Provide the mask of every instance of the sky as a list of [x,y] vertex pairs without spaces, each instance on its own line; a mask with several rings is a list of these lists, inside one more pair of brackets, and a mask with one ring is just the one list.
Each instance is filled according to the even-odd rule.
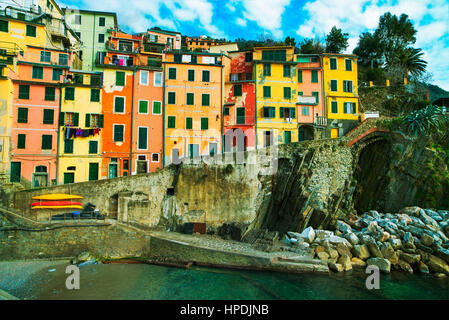
[[380,16],[387,12],[398,15],[406,13],[418,31],[415,47],[423,48],[424,58],[428,63],[427,69],[432,75],[433,83],[449,91],[449,0],[288,0],[103,0],[99,1],[85,0],[59,0],[60,7],[65,7],[103,11],[117,12],[119,25],[122,30],[133,33],[141,32],[151,27],[158,27],[181,32],[183,35],[196,36],[206,35],[217,38],[225,38],[232,41],[239,37],[256,40],[261,34],[270,35],[273,39],[282,40],[289,36],[295,38],[297,43],[306,38],[319,38],[324,39],[334,25],[349,33],[349,46],[346,52],[351,53],[356,46],[360,34],[367,31],[372,32],[377,27]]

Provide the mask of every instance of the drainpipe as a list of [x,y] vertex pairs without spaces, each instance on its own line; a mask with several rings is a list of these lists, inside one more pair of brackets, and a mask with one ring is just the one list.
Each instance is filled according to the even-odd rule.
[[135,81],[135,75],[137,68],[138,67],[134,67],[133,71],[132,90],[132,94],[131,115],[131,119],[130,138],[130,146],[129,165],[129,176],[133,175],[132,174],[133,164],[132,158],[133,150],[133,128],[134,108],[134,101]]
[[57,124],[58,128],[57,133],[57,142],[56,161],[56,185],[60,184],[59,183],[59,163],[60,143],[60,118],[61,114],[62,96],[62,84],[60,83],[58,83],[59,91],[59,98],[58,115],[58,119]]
[[163,142],[162,155],[162,159],[163,161],[162,166],[164,169],[165,165],[165,88],[166,84],[165,79],[165,75],[166,65],[164,61],[163,63],[163,100],[162,98],[163,105],[162,110],[163,122],[162,131],[163,129],[162,135],[163,139],[162,144]]
[[323,102],[323,111],[326,121],[325,137],[327,137],[327,128],[328,114],[327,101],[325,93],[324,78],[324,67],[323,56],[321,55],[320,54],[321,71],[322,77],[321,75],[322,83]]
[[91,67],[91,71],[93,71],[94,62],[96,57],[94,56],[95,42],[95,37],[96,21],[96,15],[94,12],[94,18],[93,34],[92,51]]

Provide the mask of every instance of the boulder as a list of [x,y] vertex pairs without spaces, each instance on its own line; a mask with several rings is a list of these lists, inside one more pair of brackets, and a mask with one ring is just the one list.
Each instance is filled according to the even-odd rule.
[[370,255],[373,257],[383,258],[383,256],[377,244],[374,240],[370,240],[372,241],[368,241],[368,243],[366,244],[370,252]]
[[377,220],[381,219],[381,215],[376,211],[374,210],[370,210],[367,214],[376,220]]
[[442,221],[443,219],[438,212],[434,211],[430,209],[424,209],[425,213],[434,220],[438,222]]
[[315,232],[313,228],[313,227],[310,226],[305,229],[304,229],[300,235],[300,237],[304,239],[306,241],[310,243],[315,239]]
[[345,238],[353,245],[357,245],[359,243],[359,239],[356,234],[353,233],[353,232],[349,232],[345,234]]
[[421,256],[418,254],[411,254],[403,252],[401,252],[399,258],[404,261],[410,264],[414,264],[419,262],[421,260]]
[[352,246],[349,241],[341,237],[340,237],[333,235],[332,236],[326,237],[325,240],[327,240],[330,244],[334,244],[335,245],[341,243],[347,246],[348,247],[352,247]]
[[425,257],[426,260],[423,261],[429,268],[431,270],[438,273],[442,273],[449,274],[449,267],[446,262],[442,259],[433,255],[429,254],[428,253]]
[[389,260],[391,263],[392,264],[397,264],[398,260],[398,256],[394,250],[390,243],[386,242],[387,243],[382,243],[381,248],[380,246],[381,252],[384,258]]
[[93,258],[91,254],[90,253],[86,251],[87,252],[83,252],[78,255],[75,259],[76,259],[76,263],[82,263],[88,261],[92,258]]
[[434,254],[438,257],[444,260],[448,263],[449,263],[449,250],[439,247],[435,252]]
[[321,245],[315,247],[315,253],[317,254],[321,252],[325,252],[326,250],[327,249],[323,246],[319,246]]
[[433,275],[437,278],[440,279],[446,278],[446,274],[442,273],[437,273]]
[[427,246],[431,246],[434,242],[434,238],[431,236],[425,233],[422,234],[420,239],[423,245]]
[[387,241],[390,237],[390,234],[387,232],[382,232],[381,237],[380,235],[379,241],[383,242]]
[[371,221],[373,222],[370,222],[368,226],[366,231],[370,233],[372,233],[376,232],[376,231],[379,227],[376,221]]
[[344,270],[342,265],[337,263],[329,262],[331,263],[328,263],[329,268],[334,271],[339,272],[343,272]]
[[336,249],[341,256],[346,255],[352,258],[352,255],[350,249],[348,247],[341,243],[339,243],[336,245]]
[[399,213],[400,214],[404,214],[410,216],[419,216],[421,208],[414,206],[412,207],[406,207],[400,210]]
[[324,239],[327,237],[335,235],[333,231],[323,230],[315,230],[315,238]]
[[420,218],[421,220],[424,224],[432,226],[438,230],[440,227],[438,223],[434,219],[427,215],[423,209],[421,209],[420,214]]
[[323,261],[328,261],[329,257],[329,254],[326,252],[322,251],[322,252],[317,253],[318,258]]
[[336,229],[342,232],[343,233],[352,232],[352,228],[348,224],[341,220],[337,220],[336,225]]
[[330,257],[330,258],[335,259],[337,259],[339,255],[337,250],[333,248],[328,248],[328,250],[327,251]]
[[290,231],[288,233],[287,231],[287,235],[291,238],[300,239],[302,239],[301,234],[296,232],[292,232]]
[[375,258],[371,258],[366,261],[367,265],[374,265],[378,267],[380,271],[384,272],[385,273],[390,273],[391,269],[391,265],[390,260],[377,257]]
[[353,249],[353,252],[356,257],[362,260],[365,260],[369,258],[370,256],[369,248],[364,244],[360,244],[362,245],[355,245]]
[[357,267],[360,268],[366,267],[366,262],[356,257],[354,257],[351,259],[351,263],[353,267]]
[[406,214],[398,214],[397,216],[399,220],[399,224],[405,226],[407,226],[411,221],[412,223],[412,219]]
[[420,273],[423,273],[427,274],[429,273],[429,269],[426,264],[421,261],[419,261],[417,266]]
[[413,273],[413,270],[409,263],[406,262],[402,260],[399,260],[397,264],[399,267],[399,269],[411,274]]
[[338,259],[337,263],[342,265],[344,271],[348,271],[352,270],[352,266],[351,259],[348,255],[344,254]]
[[395,238],[391,238],[390,237],[389,242],[393,248],[394,249],[396,250],[402,247],[402,243],[400,239]]

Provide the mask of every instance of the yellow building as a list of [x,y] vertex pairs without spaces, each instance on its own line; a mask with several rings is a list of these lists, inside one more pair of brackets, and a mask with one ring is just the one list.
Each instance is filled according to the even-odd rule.
[[179,158],[188,157],[194,157],[202,155],[210,155],[221,153],[223,129],[222,118],[222,108],[225,77],[229,73],[230,65],[230,58],[225,55],[195,52],[167,52],[164,61],[164,145],[165,154],[164,164],[168,165],[173,162],[173,155],[178,154]]
[[61,112],[59,116],[59,125],[58,166],[58,181],[66,184],[68,183],[98,180],[102,161],[101,149],[102,151],[101,140],[103,124],[102,105],[102,73],[75,70],[71,70],[69,82],[64,85],[61,101]]
[[220,41],[207,37],[202,36],[204,37],[186,37],[186,42],[187,48],[189,51],[204,50],[208,51],[211,47],[225,44],[224,42]]
[[331,138],[335,138],[345,134],[357,125],[359,121],[358,88],[357,58],[355,55],[341,54],[323,54],[324,92],[325,108],[328,119],[328,130]]
[[257,148],[261,148],[274,144],[280,144],[294,142],[298,141],[296,114],[297,86],[296,67],[297,63],[295,60],[293,47],[259,47],[254,49],[253,56],[256,85],[256,144]]

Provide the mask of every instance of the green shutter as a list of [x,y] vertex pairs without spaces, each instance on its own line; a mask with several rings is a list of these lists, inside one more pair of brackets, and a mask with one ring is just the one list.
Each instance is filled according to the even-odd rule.
[[19,85],[19,99],[29,99],[30,86],[28,85]]
[[316,70],[312,70],[311,73],[311,82],[314,83],[318,83],[318,71]]
[[302,83],[303,81],[302,74],[302,70],[298,70],[298,83]]
[[208,94],[202,94],[202,106],[209,106],[210,104],[210,95]]
[[35,79],[43,79],[43,67],[33,66],[32,69],[32,78]]
[[345,60],[345,67],[346,71],[352,71],[352,60]]
[[147,114],[148,112],[148,101],[142,100],[140,101],[139,102],[139,113]]
[[168,92],[168,104],[175,104],[176,102],[176,93],[174,92]]
[[43,123],[46,124],[53,124],[54,122],[54,110],[50,109],[44,109],[43,114]]
[[161,114],[161,102],[157,101],[153,101],[153,114]]
[[59,126],[64,126],[65,114],[64,112],[60,112],[59,115]]
[[268,98],[271,97],[271,87],[269,86],[264,86],[263,89],[263,96],[264,98]]
[[116,85],[119,86],[124,86],[125,84],[125,72],[120,71],[116,71]]
[[61,80],[60,78],[62,74],[62,69],[60,69],[54,68],[53,71],[52,76],[52,80],[56,81],[60,81]]
[[91,94],[90,101],[93,102],[99,102],[100,100],[100,90],[98,89],[91,89]]
[[287,99],[291,99],[291,88],[289,87],[284,87],[284,98]]
[[104,126],[104,116],[105,115],[101,114],[99,116],[99,128],[103,128]]
[[284,118],[284,112],[285,108],[284,107],[280,107],[280,118]]
[[45,100],[48,101],[55,101],[55,88],[53,87],[45,87]]
[[19,106],[18,111],[18,117],[17,122],[20,123],[27,123],[28,121],[28,108],[20,108]]
[[330,58],[330,69],[332,70],[336,70],[337,68],[337,62],[336,58]]
[[78,126],[79,124],[79,113],[73,113],[73,126]]
[[236,123],[239,124],[245,124],[245,108],[236,108],[236,115],[237,119]]
[[138,137],[138,148],[141,149],[147,149],[147,143],[148,133],[148,129],[144,127],[145,128],[139,128]]
[[26,135],[24,134],[18,134],[17,148],[20,149],[25,149],[26,143]]
[[210,71],[206,70],[203,70],[202,73],[202,81],[205,82],[209,82],[210,80]]
[[331,80],[331,91],[337,91],[338,89],[338,85],[337,80]]
[[315,96],[316,98],[316,102],[318,105],[319,101],[319,92],[312,92],[312,96]]
[[97,154],[98,152],[98,141],[89,141],[89,154]]
[[89,181],[93,181],[98,180],[98,170],[99,166],[98,163],[89,163]]
[[189,105],[194,105],[194,93],[187,93],[186,100],[186,104]]
[[11,162],[10,177],[10,182],[20,182],[21,178],[21,162]]
[[186,120],[186,129],[192,129],[193,127],[193,119],[191,117],[187,117]]
[[69,87],[65,88],[65,100],[69,100],[73,101],[75,98],[75,88],[73,87]]
[[229,116],[229,112],[230,108],[229,107],[225,107],[224,109],[224,113],[222,113],[226,116]]
[[195,71],[193,70],[188,70],[188,81],[194,81],[195,79]]
[[67,66],[68,64],[68,55],[66,54],[59,54],[59,65]]
[[0,32],[9,32],[9,22],[4,20],[0,20]]
[[168,128],[175,128],[176,124],[176,117],[174,116],[168,116],[168,119],[167,124]]
[[234,85],[234,96],[242,96],[242,85],[240,84],[236,85]]
[[63,183],[66,184],[74,183],[74,173],[70,172],[66,173],[64,173]]
[[36,26],[27,25],[26,28],[26,36],[35,37],[36,37]]
[[290,108],[291,119],[292,118],[296,118],[296,108]]
[[210,119],[206,118],[201,118],[201,130],[207,130],[208,128],[208,120]]
[[114,112],[119,113],[123,113],[124,111],[124,97],[115,97],[114,100],[115,101],[114,106]]
[[332,101],[331,104],[331,113],[338,113],[338,102],[336,101]]
[[73,141],[75,140],[67,139],[69,140],[64,140],[64,153],[69,154],[73,154]]
[[91,127],[90,116],[90,114],[86,114],[85,117],[85,127]]
[[124,133],[123,135],[124,126],[122,125],[114,125],[114,141],[122,142],[124,139]]
[[172,80],[176,80],[176,68],[169,68],[169,72],[168,79]]
[[52,149],[52,135],[42,135],[42,150],[48,150]]

